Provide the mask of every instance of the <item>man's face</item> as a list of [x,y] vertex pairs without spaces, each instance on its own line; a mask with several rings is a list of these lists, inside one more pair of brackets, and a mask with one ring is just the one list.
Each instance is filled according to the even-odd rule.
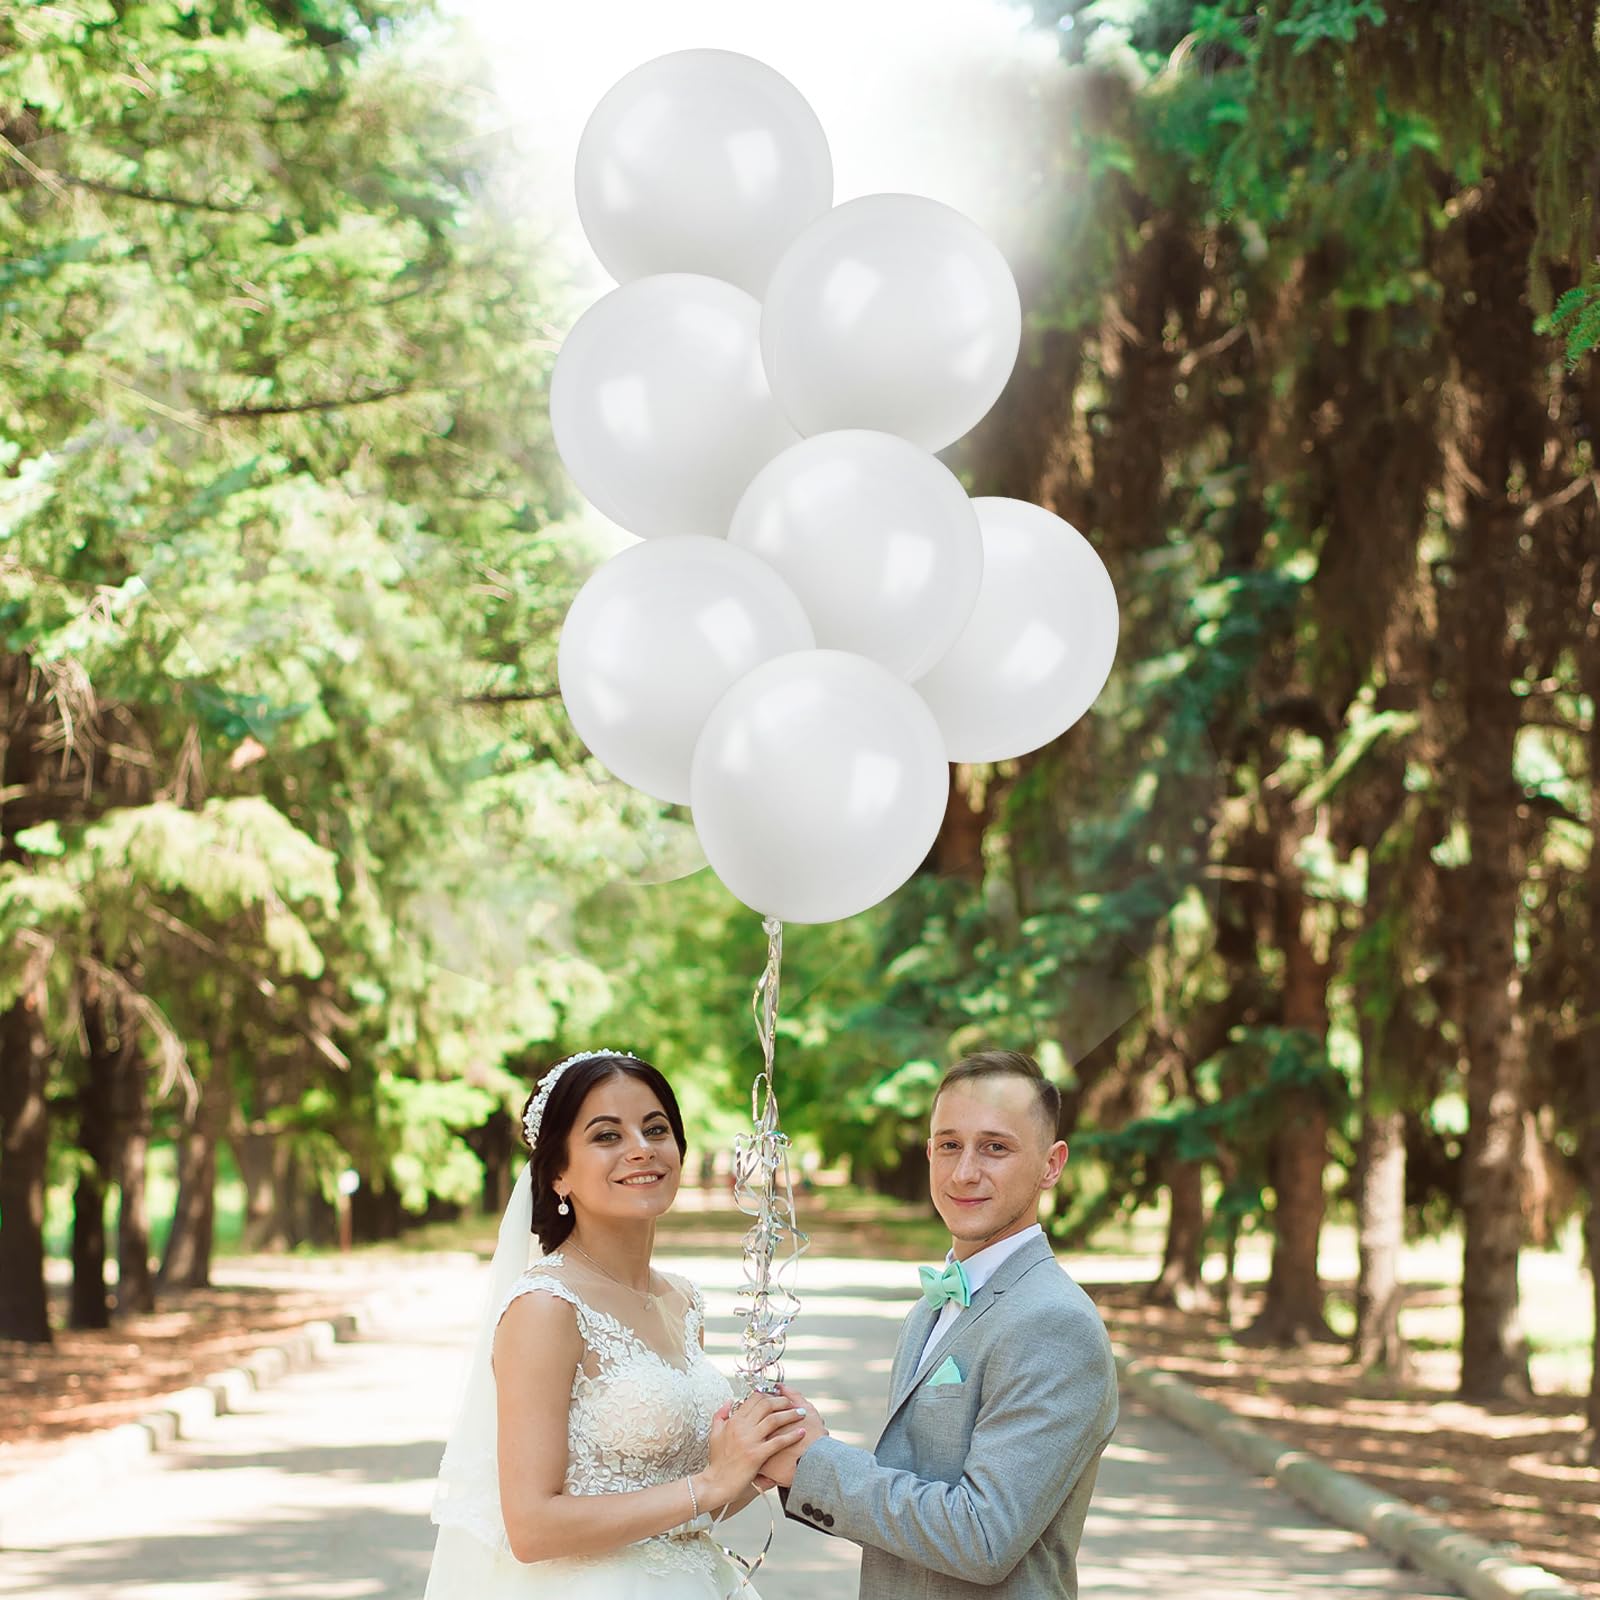
[[956,1259],[963,1259],[1035,1222],[1039,1196],[1056,1183],[1068,1154],[1065,1142],[1050,1140],[1032,1083],[1018,1076],[996,1075],[959,1081],[940,1094],[934,1105],[928,1150],[931,1195],[936,1208],[952,1234]]

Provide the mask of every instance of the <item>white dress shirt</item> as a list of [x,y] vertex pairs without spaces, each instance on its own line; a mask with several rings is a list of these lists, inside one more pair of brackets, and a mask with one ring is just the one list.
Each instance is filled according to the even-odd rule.
[[[978,1291],[1009,1257],[1032,1238],[1043,1234],[1042,1225],[1035,1224],[976,1253],[961,1263],[971,1296],[975,1298]],[[921,1374],[930,1354],[949,1327],[965,1309],[953,1299],[942,1306],[926,1341],[917,1369],[917,1375]],[[953,1249],[947,1253],[946,1264],[954,1259]]]

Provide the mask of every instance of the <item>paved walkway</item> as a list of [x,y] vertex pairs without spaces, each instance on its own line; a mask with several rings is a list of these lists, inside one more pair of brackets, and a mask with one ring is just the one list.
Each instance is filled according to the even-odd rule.
[[[363,1341],[339,1347],[332,1360],[250,1397],[249,1405],[114,1482],[41,1514],[25,1544],[0,1556],[0,1594],[65,1600],[419,1600],[433,1541],[426,1515],[441,1442],[455,1403],[463,1350],[479,1299],[477,1274],[465,1267],[431,1277],[429,1292],[399,1296],[393,1321]],[[1104,1461],[1083,1550],[1082,1593],[1181,1594],[1185,1600],[1277,1600],[1281,1597],[1440,1596],[1451,1592],[1399,1571],[1355,1536],[1326,1525],[1162,1419],[1130,1406]],[[903,1263],[807,1260],[800,1281],[807,1310],[790,1346],[786,1376],[813,1396],[840,1437],[867,1444],[881,1410],[896,1330],[914,1286],[914,1270]],[[845,1600],[855,1595],[856,1550],[780,1518],[769,1563],[758,1578],[763,1600]],[[731,1370],[739,1342],[733,1310],[737,1261],[680,1257],[674,1263],[708,1288],[711,1355]],[[766,1537],[767,1515],[755,1505],[729,1524],[729,1543],[754,1552]]]

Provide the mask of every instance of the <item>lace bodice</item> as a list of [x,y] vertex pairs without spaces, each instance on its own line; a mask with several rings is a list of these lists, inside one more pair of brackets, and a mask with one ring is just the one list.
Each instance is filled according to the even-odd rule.
[[[681,1366],[655,1351],[617,1317],[593,1307],[560,1275],[561,1255],[553,1254],[519,1277],[500,1309],[500,1317],[522,1294],[549,1293],[573,1306],[586,1352],[573,1381],[568,1417],[568,1460],[564,1486],[570,1494],[601,1494],[639,1490],[700,1472],[706,1465],[713,1415],[734,1393],[728,1380],[705,1358],[700,1341],[705,1307],[698,1291],[684,1279],[669,1278],[684,1300]],[[646,1539],[636,1548],[663,1572],[693,1565],[714,1574],[722,1560],[713,1541],[703,1533],[684,1529]]]

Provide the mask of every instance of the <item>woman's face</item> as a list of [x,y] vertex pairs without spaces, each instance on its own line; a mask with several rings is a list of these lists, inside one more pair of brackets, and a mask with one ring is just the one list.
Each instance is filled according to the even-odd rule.
[[585,1097],[567,1138],[567,1165],[554,1182],[557,1193],[569,1196],[577,1222],[603,1218],[616,1222],[653,1220],[671,1207],[681,1179],[681,1157],[669,1120],[656,1095],[646,1084],[631,1075],[619,1074],[599,1082]]

